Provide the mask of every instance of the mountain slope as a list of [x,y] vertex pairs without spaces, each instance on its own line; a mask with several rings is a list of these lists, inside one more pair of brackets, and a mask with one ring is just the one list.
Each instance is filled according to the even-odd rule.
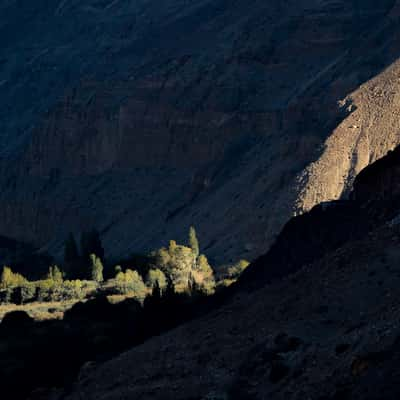
[[[310,264],[305,261],[302,268],[295,273],[263,286],[257,291],[238,290],[232,299],[221,308],[199,319],[152,340],[102,365],[92,366],[82,370],[79,379],[69,393],[49,395],[48,399],[112,399],[129,398],[152,399],[304,399],[397,399],[400,393],[398,363],[400,355],[399,338],[400,331],[399,282],[400,233],[398,224],[400,175],[400,148],[364,171],[357,179],[349,206],[355,204],[375,215],[375,225],[356,238],[350,238],[336,249],[329,249]],[[277,266],[273,262],[273,248],[262,263],[249,267],[250,274],[256,279],[254,268],[265,269],[264,277]],[[342,217],[336,216],[336,227],[340,227],[347,217],[343,212]],[[303,219],[296,218],[299,231],[308,226],[302,224]],[[324,213],[337,213],[330,206]],[[283,251],[280,255],[284,260],[286,255]],[[289,246],[293,237],[288,236]],[[322,236],[320,244],[325,244]]]
[[322,201],[334,199],[347,192],[354,176],[360,169],[399,143],[397,59],[400,54],[397,1],[346,1],[253,1],[250,8],[247,1],[163,1],[102,1],[18,2],[10,0],[1,3],[0,22],[0,141],[2,152],[0,175],[0,233],[42,247],[59,256],[65,235],[93,227],[101,230],[108,256],[117,257],[157,247],[168,238],[184,239],[189,225],[195,224],[204,248],[215,263],[241,257],[252,258],[265,251],[288,218]]

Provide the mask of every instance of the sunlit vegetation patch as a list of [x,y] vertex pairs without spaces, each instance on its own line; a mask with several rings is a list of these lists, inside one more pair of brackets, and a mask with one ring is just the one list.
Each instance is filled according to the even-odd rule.
[[71,233],[65,243],[63,269],[56,265],[50,266],[47,275],[39,280],[31,281],[8,266],[3,267],[0,283],[0,304],[11,304],[22,305],[37,302],[62,302],[79,301],[103,294],[116,301],[116,299],[133,298],[143,303],[148,296],[155,294],[161,298],[166,292],[194,296],[208,296],[213,294],[220,288],[226,287],[235,282],[249,263],[243,260],[231,265],[224,266],[219,274],[215,274],[206,256],[200,252],[200,247],[195,229],[190,227],[187,245],[179,244],[172,239],[168,245],[152,252],[148,256],[136,257],[140,266],[124,266],[118,265],[106,271],[104,252],[99,234],[95,231],[82,234],[79,247]]
[[218,287],[227,287],[231,285],[237,281],[241,275],[250,264],[247,260],[242,259],[235,263],[222,266],[219,269],[219,273],[217,277],[217,283]]
[[190,228],[187,244],[180,244],[173,240],[169,241],[168,245],[145,255],[135,254],[128,259],[113,263],[106,260],[98,233],[94,231],[82,235],[79,247],[73,235],[69,236],[65,244],[64,261],[61,265],[51,265],[41,280],[29,279],[7,265],[3,268],[0,279],[0,343],[1,353],[0,362],[2,394],[17,393],[21,398],[28,398],[33,389],[69,387],[76,379],[83,365],[88,362],[102,362],[153,337],[203,315],[221,306],[233,291],[224,289],[235,281],[248,264],[244,261],[218,268],[216,273],[201,250],[195,229]]

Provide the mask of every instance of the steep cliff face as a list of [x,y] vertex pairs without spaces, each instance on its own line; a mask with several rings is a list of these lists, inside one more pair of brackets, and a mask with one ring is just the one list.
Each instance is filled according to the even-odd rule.
[[167,238],[183,239],[190,224],[196,225],[203,247],[216,261],[239,257],[253,257],[264,251],[290,216],[308,209],[318,202],[337,198],[346,193],[356,173],[363,167],[399,143],[397,58],[400,53],[397,2],[386,0],[381,2],[365,1],[258,1],[194,1],[100,1],[88,0],[34,3],[9,1],[1,4],[0,31],[1,110],[0,118],[2,154],[0,209],[0,232],[47,248],[57,253],[66,234],[95,226],[102,232],[109,256],[117,256],[158,246]]

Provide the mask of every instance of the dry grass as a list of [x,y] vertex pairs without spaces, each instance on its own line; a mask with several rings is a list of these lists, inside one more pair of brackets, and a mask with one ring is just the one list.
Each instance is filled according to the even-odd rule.
[[[111,295],[107,296],[108,301],[112,304],[117,304],[122,302],[128,299],[136,299],[139,301],[140,301],[134,293],[129,293],[125,294]],[[148,292],[147,295],[149,294]]]
[[55,319],[62,319],[65,311],[73,306],[77,301],[55,302],[36,302],[24,305],[6,304],[0,306],[0,320],[3,319],[6,314],[13,311],[24,311],[28,313],[34,319],[39,321]]

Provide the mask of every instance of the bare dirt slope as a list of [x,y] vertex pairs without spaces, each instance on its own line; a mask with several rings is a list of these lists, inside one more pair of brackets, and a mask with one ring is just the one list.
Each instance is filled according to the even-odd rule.
[[398,118],[400,110],[400,82],[399,78],[400,64],[397,60],[381,74],[362,85],[356,90],[347,96],[343,103],[352,109],[352,113],[337,126],[325,142],[323,151],[318,159],[305,168],[299,177],[301,188],[298,204],[301,210],[308,210],[321,201],[336,199],[348,195],[352,183],[356,175],[369,164],[384,156],[388,150],[394,148],[399,141],[400,131],[398,124]]
[[108,255],[119,257],[133,251],[146,251],[171,238],[184,239],[189,225],[196,225],[203,247],[214,263],[240,257],[253,258],[266,250],[285,222],[295,213],[299,213],[324,200],[337,198],[346,192],[356,172],[400,142],[398,112],[399,6],[395,0],[373,1],[258,1],[183,1],[177,0],[109,1],[87,0],[20,2],[9,0],[0,4],[0,133],[1,155],[0,233],[59,253],[66,234],[94,227],[101,231]]

